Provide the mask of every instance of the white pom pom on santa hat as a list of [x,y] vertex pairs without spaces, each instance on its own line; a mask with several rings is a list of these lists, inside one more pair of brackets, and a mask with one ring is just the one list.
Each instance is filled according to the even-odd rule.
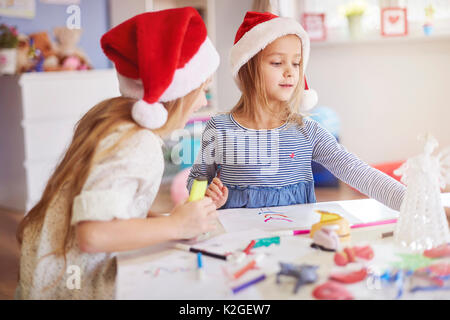
[[300,105],[300,111],[307,111],[311,109],[317,104],[318,100],[318,96],[316,91],[312,89],[307,89],[309,90],[304,90],[304,91]]
[[162,104],[158,102],[150,104],[142,100],[138,100],[133,106],[131,114],[133,119],[137,123],[141,126],[150,129],[156,129],[162,127],[165,123],[167,121],[168,113],[166,109]]

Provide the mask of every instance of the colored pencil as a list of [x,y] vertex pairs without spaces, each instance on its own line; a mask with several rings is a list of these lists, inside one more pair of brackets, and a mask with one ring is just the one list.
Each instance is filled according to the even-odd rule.
[[[390,219],[388,220],[384,220],[365,223],[356,224],[352,225],[351,226],[352,229],[359,228],[375,226],[387,224],[392,224],[397,222],[397,219]],[[307,229],[302,229],[304,230],[280,230],[271,232],[272,234],[282,236],[292,236],[305,234],[309,234],[311,230]]]
[[243,290],[249,287],[266,279],[267,275],[263,274],[247,282],[233,288],[232,287],[232,292],[235,294],[242,290]]
[[203,268],[202,254],[203,253],[199,252],[197,254],[197,266],[198,278],[199,280],[203,280],[204,277]]
[[350,227],[352,228],[358,228],[375,226],[387,224],[392,224],[397,222],[397,219],[391,219],[389,220],[385,220],[377,221],[366,223],[355,224]]
[[175,243],[175,248],[178,249],[195,253],[199,253],[199,252],[206,256],[223,260],[227,260],[228,258],[228,256],[211,252],[205,250],[192,247],[189,246],[184,244],[178,243],[176,245]]

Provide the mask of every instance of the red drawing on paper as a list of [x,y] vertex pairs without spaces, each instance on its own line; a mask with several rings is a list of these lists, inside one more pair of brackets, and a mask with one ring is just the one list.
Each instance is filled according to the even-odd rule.
[[273,220],[281,220],[289,222],[293,222],[293,220],[288,216],[280,212],[270,211],[272,210],[267,211],[263,211],[263,209],[260,209],[258,213],[258,215],[264,214],[264,222],[267,222]]
[[[271,220],[282,220],[290,222],[294,222],[287,216],[282,214],[265,214],[264,218],[265,218],[264,222],[267,222]],[[273,217],[275,216],[281,216],[279,217]]]

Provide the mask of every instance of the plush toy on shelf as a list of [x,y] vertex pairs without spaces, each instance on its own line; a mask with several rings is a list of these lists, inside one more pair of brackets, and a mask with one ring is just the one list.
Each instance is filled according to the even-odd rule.
[[450,234],[445,212],[441,199],[440,188],[444,188],[447,183],[450,183],[450,148],[448,148],[436,156],[431,155],[438,144],[437,140],[429,134],[419,137],[424,143],[424,153],[409,159],[398,169],[394,173],[402,176],[401,181],[407,185],[406,194],[402,203],[399,217],[394,234],[395,242],[414,251],[422,251],[430,249],[446,243],[450,241]]
[[82,29],[70,29],[66,27],[57,27],[53,29],[56,41],[57,42],[55,46],[58,57],[61,63],[61,68],[64,70],[87,70],[92,69],[91,65],[87,56],[82,50],[77,47],[79,41],[82,33]]
[[89,70],[93,69],[86,54],[81,49],[76,48],[81,36],[81,30],[77,29],[69,29],[65,27],[57,27],[53,30],[56,41],[54,44],[46,31],[34,33],[28,36],[22,36],[19,43],[17,69],[20,72],[34,72]]

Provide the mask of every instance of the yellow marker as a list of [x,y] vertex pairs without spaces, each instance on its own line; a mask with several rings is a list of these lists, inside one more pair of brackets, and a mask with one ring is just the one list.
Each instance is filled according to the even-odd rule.
[[324,211],[316,210],[317,213],[321,214],[321,218],[319,222],[313,225],[310,232],[310,237],[313,238],[315,232],[319,230],[326,225],[336,225],[340,227],[336,232],[339,237],[341,241],[345,241],[350,240],[351,235],[350,234],[350,226],[347,220],[337,214]]
[[189,198],[188,199],[189,202],[200,200],[204,198],[206,190],[207,190],[207,179],[203,177],[197,179],[195,179],[192,186]]

